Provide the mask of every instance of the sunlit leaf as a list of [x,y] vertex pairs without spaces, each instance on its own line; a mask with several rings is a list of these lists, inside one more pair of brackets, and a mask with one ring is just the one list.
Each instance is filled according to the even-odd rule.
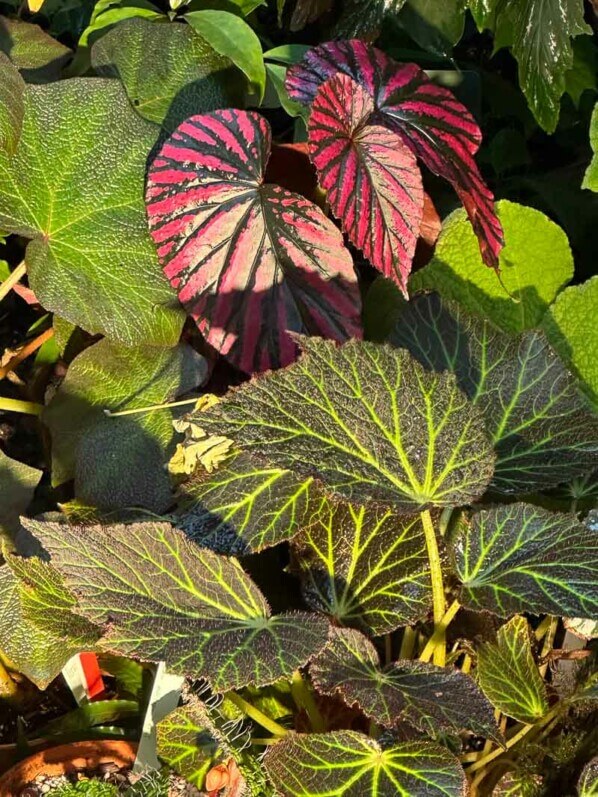
[[165,271],[182,302],[212,346],[247,373],[285,365],[296,358],[297,346],[290,332],[311,333],[342,340],[360,334],[360,297],[351,257],[343,245],[341,233],[318,207],[299,195],[262,181],[272,139],[269,124],[254,112],[227,110],[194,117],[182,124],[166,142],[150,168],[147,196],[150,229]]
[[578,797],[596,797],[598,794],[598,756],[586,764],[582,772],[577,785]]
[[496,643],[484,643],[478,651],[477,678],[482,690],[494,706],[509,717],[524,723],[533,723],[544,716],[548,709],[546,688],[532,654],[530,629],[527,620],[517,615],[499,629]]
[[25,84],[17,69],[3,52],[0,52],[0,148],[12,155],[16,150],[21,133],[24,111],[24,98]]
[[591,118],[590,129],[590,142],[593,152],[592,160],[585,173],[582,188],[586,188],[598,193],[598,104],[596,104]]
[[492,797],[541,797],[543,790],[542,788],[543,780],[541,776],[523,771],[514,771],[506,773],[499,781],[492,792]]
[[263,595],[234,559],[228,559],[198,546],[165,523],[140,523],[129,525],[79,527],[40,521],[26,521],[27,526],[50,554],[53,562],[79,600],[78,610],[92,621],[105,627],[104,647],[113,652],[153,661],[164,661],[173,673],[207,678],[216,691],[225,691],[251,684],[264,685],[275,681],[307,663],[327,643],[328,625],[324,619],[300,613],[272,616]]
[[327,192],[327,201],[352,243],[360,249],[377,269],[395,281],[405,293],[422,217],[423,193],[420,173],[413,153],[396,133],[370,119],[374,111],[374,98],[348,75],[338,74],[320,85],[312,106],[308,126],[310,154],[318,172],[319,182]]
[[524,611],[536,614],[547,613],[562,616],[592,617],[598,615],[598,534],[577,520],[576,515],[553,513],[530,504],[516,503],[474,513],[469,521],[463,520],[457,537],[452,544],[457,572],[463,586],[461,602],[472,608],[490,610],[502,616]]
[[357,705],[370,718],[384,727],[393,727],[404,721],[433,736],[449,731],[458,732],[464,729],[500,742],[500,736],[494,717],[493,708],[470,677],[451,667],[446,668],[411,660],[396,661],[381,669],[377,652],[372,643],[356,630],[332,628],[330,644],[316,657],[310,668],[310,674],[318,690],[328,695],[340,694],[348,705]]
[[362,86],[375,101],[377,123],[396,131],[430,170],[451,182],[468,213],[479,241],[483,259],[488,266],[496,267],[502,244],[502,230],[494,211],[493,196],[483,181],[473,156],[479,147],[481,135],[478,125],[464,106],[446,89],[433,83],[415,64],[399,65],[382,52],[358,40],[323,44],[309,51],[302,62],[289,69],[286,83],[291,99],[310,106],[321,83],[340,72],[346,74]]
[[280,742],[270,748],[264,760],[264,765],[273,783],[285,797],[331,797],[336,794],[345,797],[395,797],[400,794],[416,797],[462,797],[466,788],[465,776],[457,760],[444,748],[428,742],[408,742],[384,748],[375,740],[357,732],[349,731],[338,731],[324,734],[289,734]]
[[442,506],[466,503],[483,493],[492,475],[493,459],[480,414],[457,388],[453,375],[426,372],[407,352],[354,340],[340,346],[328,341],[306,338],[301,341],[306,354],[286,370],[263,376],[239,388],[201,415],[201,427],[212,433],[225,433],[243,448],[305,478],[311,476],[321,480],[328,491],[356,502],[375,500],[393,502],[396,507],[410,510],[430,504]]
[[396,310],[394,327],[388,338],[395,346],[408,349],[423,365],[436,371],[448,370],[455,373],[459,385],[482,412],[487,429],[497,453],[493,487],[502,492],[525,492],[548,487],[592,472],[598,461],[598,419],[580,392],[576,381],[564,366],[540,331],[527,331],[517,336],[502,332],[485,319],[466,313],[452,302],[442,302],[436,294],[416,297]]
[[398,515],[383,507],[360,507],[324,500],[311,523],[293,541],[294,565],[300,576],[303,596],[310,608],[330,615],[341,623],[355,626],[372,635],[383,634],[426,617],[431,607],[431,590],[428,559],[423,532],[419,518]]
[[31,467],[26,464],[8,457],[4,452],[0,450],[0,537],[3,530],[9,533],[15,533],[20,528],[19,516],[24,514],[32,498],[36,487],[40,480],[42,472],[36,468]]
[[40,26],[26,22],[20,19],[11,19],[4,17],[0,17],[0,50],[5,53],[19,70],[26,83],[46,83],[59,79],[62,70],[72,54],[70,49],[47,34]]

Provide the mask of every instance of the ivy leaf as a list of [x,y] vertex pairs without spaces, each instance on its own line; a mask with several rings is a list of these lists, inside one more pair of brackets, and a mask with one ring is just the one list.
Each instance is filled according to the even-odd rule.
[[579,391],[576,381],[555,354],[542,331],[528,331],[516,336],[501,332],[486,320],[465,313],[455,304],[443,302],[435,295],[424,295],[397,307],[396,322],[388,338],[395,346],[405,348],[425,366],[436,371],[455,372],[459,386],[482,412],[487,430],[498,455],[492,487],[500,492],[530,492],[563,482],[592,471],[598,461],[598,421]]
[[494,716],[493,708],[470,677],[453,668],[446,668],[409,660],[395,662],[381,669],[376,649],[367,638],[355,630],[332,628],[331,643],[312,662],[310,674],[318,691],[331,696],[338,693],[349,706],[357,705],[368,717],[384,727],[391,728],[405,721],[422,731],[433,736],[449,731],[458,732],[465,729],[501,743],[501,737]]
[[291,99],[309,106],[313,102],[321,83],[341,72],[352,78],[373,98],[376,110],[376,123],[395,131],[432,172],[445,178],[453,185],[468,213],[478,238],[484,263],[496,269],[502,244],[502,230],[494,211],[493,196],[483,181],[473,156],[479,147],[481,135],[478,125],[464,106],[446,89],[435,84],[414,64],[399,65],[382,52],[358,40],[323,44],[309,51],[302,62],[291,67],[287,74],[286,86]]
[[92,46],[91,54],[92,67],[102,76],[119,76],[136,111],[145,118],[172,129],[192,112],[206,112],[221,107],[234,106],[241,103],[244,91],[243,80],[236,82],[231,60],[220,55],[200,36],[187,25],[176,23],[157,24],[149,20],[137,17],[121,22]]
[[201,415],[199,422],[207,432],[227,435],[241,447],[305,478],[311,476],[321,480],[330,493],[357,502],[372,500],[393,502],[398,510],[412,511],[425,505],[463,505],[483,493],[492,475],[493,458],[480,415],[457,388],[453,375],[429,373],[406,352],[353,340],[340,347],[329,341],[306,338],[301,341],[306,354],[301,359],[283,371],[266,375],[239,388]]
[[427,266],[414,274],[410,282],[410,292],[433,290],[438,292],[446,299],[456,300],[465,310],[482,315],[504,331],[515,332],[538,327],[546,311],[559,292],[573,277],[574,266],[572,253],[565,234],[560,227],[538,210],[502,199],[495,206],[504,231],[505,245],[498,258],[504,289],[493,273],[483,268],[474,232],[463,210],[457,210],[445,219],[433,258]]
[[598,794],[598,757],[595,757],[584,766],[577,785],[578,797],[596,797]]
[[122,411],[165,403],[202,384],[208,374],[206,360],[184,343],[170,349],[147,347],[125,348],[105,339],[86,349],[73,360],[66,377],[42,416],[52,436],[52,478],[55,485],[75,477],[77,496],[105,509],[113,509],[125,506],[144,506],[158,512],[167,508],[170,498],[168,478],[162,467],[166,449],[173,437],[172,414],[167,408],[123,417],[107,418],[105,410]]
[[25,83],[18,71],[7,56],[0,52],[0,150],[5,150],[9,155],[13,155],[17,147],[21,132],[24,113],[24,99]]
[[340,623],[356,626],[374,637],[426,617],[431,607],[431,591],[428,559],[423,531],[419,517],[400,516],[381,506],[360,507],[324,500],[311,523],[293,539],[294,566],[300,575],[303,597],[310,608],[330,615]]
[[25,92],[25,113],[21,138],[15,156],[8,158],[0,149],[0,228],[31,239],[25,254],[30,285],[43,306],[91,333],[102,333],[127,345],[173,345],[179,338],[183,317],[157,263],[144,218],[142,187],[146,159],[154,141],[156,128],[135,115],[119,82],[96,78],[79,78],[38,86],[28,86]]
[[76,600],[66,588],[58,572],[50,565],[36,558],[23,559],[12,555],[6,555],[6,565],[0,567],[0,628],[1,650],[15,668],[36,684],[40,689],[44,689],[60,672],[70,658],[81,651],[94,649],[100,635],[99,628],[73,613],[76,609]]
[[337,731],[324,734],[289,734],[268,750],[264,760],[266,771],[279,792],[290,797],[329,797],[336,794],[346,797],[396,797],[397,793],[421,797],[462,797],[466,788],[465,775],[457,760],[444,748],[428,742],[413,741],[383,748],[378,741],[355,731]]
[[593,31],[584,22],[583,0],[469,0],[470,8],[480,31],[489,28],[494,33],[496,50],[509,45],[518,63],[519,82],[531,109],[540,125],[549,133],[555,131],[560,109],[560,99],[565,89],[565,74],[573,65],[572,37]]
[[211,474],[200,472],[181,487],[182,499],[187,511],[177,519],[177,526],[198,543],[217,552],[230,555],[247,555],[291,539],[303,526],[310,516],[314,501],[314,485],[311,476],[299,481],[289,470],[261,465],[245,454],[238,454]]
[[16,533],[20,527],[19,516],[25,512],[31,500],[42,475],[41,471],[9,457],[0,450],[0,538],[3,530],[11,534]]
[[378,270],[395,281],[405,293],[422,218],[423,192],[421,177],[414,154],[396,133],[381,125],[369,122],[374,112],[374,98],[348,75],[339,74],[320,85],[312,106],[308,126],[310,156],[317,170],[320,184],[327,192],[327,201],[351,242],[358,247]]
[[534,505],[516,503],[474,513],[470,521],[462,521],[459,535],[453,546],[456,569],[463,586],[462,603],[472,608],[490,610],[502,616],[524,611],[536,614],[546,613],[561,616],[594,617],[598,611],[598,535],[576,519],[575,515],[553,513]]
[[104,647],[112,652],[151,661],[163,661],[173,673],[207,678],[215,691],[226,691],[253,684],[266,686],[307,663],[326,643],[329,623],[322,619],[301,612],[272,616],[263,595],[234,559],[228,559],[198,546],[165,523],[78,527],[49,522],[26,521],[26,526],[39,540],[79,601],[78,610],[90,620],[105,627]]
[[40,84],[54,81],[59,79],[63,68],[72,54],[71,50],[47,34],[40,26],[17,19],[11,19],[0,16],[0,51],[4,52],[18,69],[26,82]]
[[590,126],[590,143],[593,153],[592,159],[585,173],[582,188],[586,188],[598,193],[598,102],[594,108],[591,119]]
[[478,651],[477,677],[480,687],[495,708],[510,717],[520,722],[532,724],[544,716],[548,709],[546,688],[532,654],[530,629],[527,620],[517,615],[498,630],[496,643],[484,643]]
[[301,196],[262,181],[270,149],[271,135],[269,124],[255,112],[225,110],[190,118],[167,140],[151,166],[147,190],[147,206],[150,229],[166,274],[209,343],[238,367],[249,373],[286,365],[297,357],[297,345],[289,332],[318,334],[342,340],[360,334],[360,297],[351,257],[344,247],[340,231],[324,215],[321,209]]

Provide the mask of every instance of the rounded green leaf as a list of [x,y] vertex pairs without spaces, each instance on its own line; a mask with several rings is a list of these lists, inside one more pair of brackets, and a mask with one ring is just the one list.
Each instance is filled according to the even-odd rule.
[[15,153],[21,133],[24,112],[24,98],[25,84],[17,69],[6,55],[0,51],[0,150],[2,149],[10,155]]
[[323,500],[310,523],[294,538],[292,546],[294,567],[300,576],[303,596],[310,608],[328,614],[340,623],[355,626],[372,635],[388,633],[401,626],[408,625],[427,616],[432,605],[429,563],[420,516],[410,517],[396,514],[381,505],[361,507]]
[[579,797],[596,797],[598,794],[598,757],[595,757],[585,766],[582,772],[577,785]]
[[94,623],[104,626],[103,648],[112,652],[151,661],[164,661],[169,670],[177,674],[207,679],[215,691],[222,692],[253,684],[261,686],[289,676],[322,649],[328,638],[328,623],[321,618],[303,613],[291,613],[272,616],[265,598],[236,560],[223,557],[197,545],[165,523],[139,523],[128,525],[78,527],[62,523],[25,521],[27,527],[49,553],[53,564],[78,599],[78,611]]
[[459,390],[453,375],[429,373],[405,352],[352,339],[342,346],[317,338],[301,338],[305,354],[289,368],[260,377],[234,391],[196,420],[207,432],[229,436],[239,446],[301,476],[319,478],[328,492],[358,502],[372,499],[391,502],[407,511],[431,505],[458,505],[469,502],[484,492],[493,472],[493,457],[480,414]]
[[500,276],[505,287],[501,285],[497,276],[491,269],[484,268],[477,239],[464,210],[457,210],[446,219],[431,262],[423,269],[413,275],[410,281],[410,293],[425,289],[436,290],[446,299],[456,300],[467,310],[481,314],[505,331],[516,332],[538,326],[545,312],[560,290],[573,277],[573,258],[565,233],[541,212],[503,199],[496,204],[497,214],[504,230],[505,244],[499,256]]
[[582,188],[586,188],[598,193],[598,103],[593,110],[590,126],[590,142],[593,152],[593,157],[585,173]]
[[337,731],[324,734],[290,734],[269,749],[264,760],[266,770],[278,791],[286,797],[365,797],[396,797],[400,795],[412,797],[462,797],[466,788],[465,775],[457,759],[444,748],[428,742],[407,742],[384,748],[375,740],[355,731]]
[[183,317],[175,295],[162,274],[147,229],[143,198],[146,161],[155,140],[156,127],[137,117],[118,81],[95,78],[79,78],[25,88],[25,112],[21,137],[15,155],[10,158],[0,150],[0,228],[32,239],[25,253],[31,287],[44,307],[92,333],[102,333],[127,345],[173,345],[179,338]]

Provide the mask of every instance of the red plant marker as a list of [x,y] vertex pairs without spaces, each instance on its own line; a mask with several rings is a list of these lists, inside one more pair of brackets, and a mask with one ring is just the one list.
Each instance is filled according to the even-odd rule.
[[395,131],[432,172],[445,178],[453,185],[467,212],[480,243],[480,248],[485,264],[498,268],[498,255],[504,244],[502,230],[494,209],[493,195],[485,184],[473,157],[480,145],[481,133],[477,124],[465,107],[446,89],[432,83],[422,70],[414,64],[399,65],[379,50],[358,40],[325,43],[307,52],[302,62],[291,67],[287,72],[286,87],[291,98],[306,105],[312,104],[322,83],[338,73],[346,74],[361,85],[373,98],[376,111],[376,123]]
[[335,225],[311,201],[278,186],[264,183],[263,176],[270,149],[271,134],[268,123],[256,113],[234,110],[223,110],[190,118],[180,125],[165,143],[150,168],[146,199],[150,230],[167,277],[178,292],[179,298],[211,345],[247,374],[283,366],[295,360],[298,350],[291,333],[313,334],[341,341],[361,335],[359,290],[352,260]]
[[309,122],[310,151],[322,186],[328,191],[327,199],[334,214],[339,220],[352,243],[359,247],[374,266],[386,276],[394,280],[407,296],[407,284],[421,222],[424,197],[420,172],[414,155],[395,132],[377,124],[370,123],[374,109],[374,101],[370,94],[347,75],[339,74],[320,85],[313,104]]

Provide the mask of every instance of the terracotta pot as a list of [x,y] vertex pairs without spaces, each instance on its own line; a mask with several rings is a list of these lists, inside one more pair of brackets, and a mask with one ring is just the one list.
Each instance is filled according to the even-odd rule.
[[100,764],[115,763],[119,768],[132,767],[136,755],[137,745],[126,741],[110,740],[98,740],[72,743],[50,748],[39,752],[19,762],[0,777],[0,797],[17,797],[23,788],[41,774],[52,777],[75,772],[79,770],[95,770]]

